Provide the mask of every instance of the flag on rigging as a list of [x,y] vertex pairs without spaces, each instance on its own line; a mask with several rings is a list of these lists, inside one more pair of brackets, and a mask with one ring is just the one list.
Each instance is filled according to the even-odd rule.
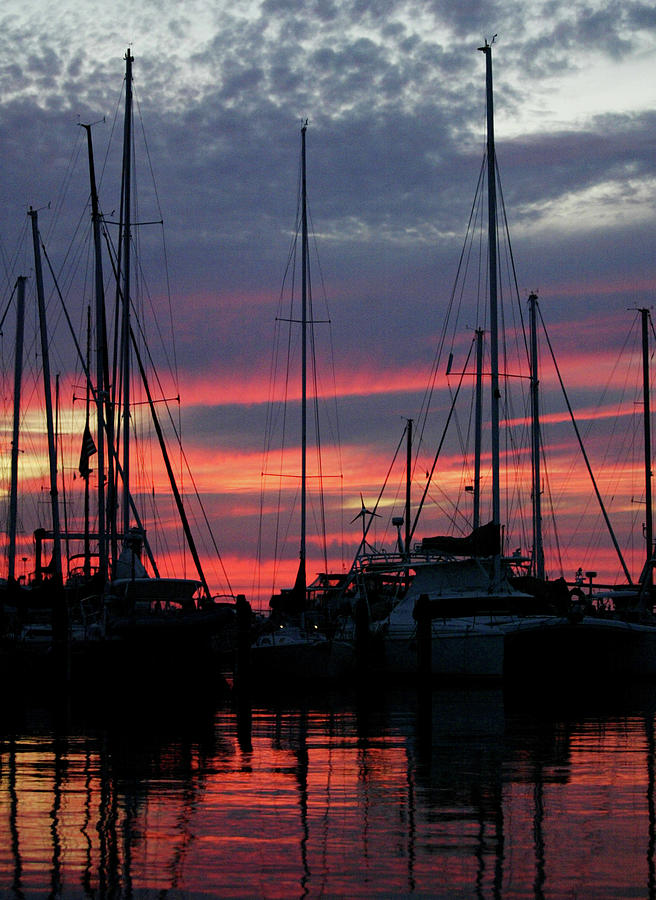
[[87,421],[84,431],[80,456],[79,467],[80,474],[83,478],[87,478],[91,470],[89,465],[91,456],[98,452],[90,431],[89,424]]

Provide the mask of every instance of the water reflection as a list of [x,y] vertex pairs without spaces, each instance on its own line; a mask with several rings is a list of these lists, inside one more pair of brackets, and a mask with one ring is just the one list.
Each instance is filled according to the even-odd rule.
[[376,691],[315,697],[267,695],[169,698],[143,696],[128,703],[122,699],[70,698],[58,705],[17,702],[0,716],[0,894],[4,897],[54,896],[115,898],[172,896],[295,897],[330,895],[448,897],[655,896],[655,690],[649,687],[616,697],[509,697],[496,690]]

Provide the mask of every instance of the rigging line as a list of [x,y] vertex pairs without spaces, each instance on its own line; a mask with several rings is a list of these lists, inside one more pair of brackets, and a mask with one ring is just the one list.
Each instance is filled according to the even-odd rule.
[[[467,418],[467,437],[465,437],[457,410],[454,410],[454,416],[455,428],[462,457],[462,468],[465,469],[469,468],[468,450],[469,436],[471,432],[472,423],[472,419],[474,404],[470,400],[469,410],[469,414]],[[455,402],[450,381],[448,381],[448,386],[451,403]]]
[[[176,390],[179,397],[179,381],[177,367],[177,361],[175,357],[175,340],[166,340],[162,330],[159,325],[159,320],[152,299],[141,261],[141,257],[137,255],[135,246],[137,269],[142,277],[140,282],[141,288],[141,295],[147,297],[152,315],[151,318],[154,322],[157,335],[161,343],[168,369],[172,373]],[[139,326],[139,332],[141,336],[151,364],[155,370],[153,359],[148,346],[147,337],[142,324],[145,317],[143,309],[141,313],[131,298],[131,308]],[[171,331],[171,338],[175,333],[172,317],[170,317]],[[163,388],[157,372],[155,371],[157,381],[163,393]],[[169,343],[173,352],[173,361],[169,356]]]
[[[627,344],[633,339],[636,320],[634,319],[633,326],[627,333],[623,344],[616,360],[604,386],[601,396],[597,403],[598,407],[603,404],[611,386],[617,383],[616,375],[620,360],[624,358],[627,351]],[[605,448],[602,460],[604,467],[612,448],[616,460],[620,458],[622,454],[617,454],[617,445],[614,439],[619,420],[621,416],[621,410],[624,400],[629,373],[627,372],[624,379],[624,387],[622,393],[617,402],[616,413],[616,419],[613,426],[610,439],[605,442]],[[584,443],[589,438],[594,426],[594,420],[591,416],[584,431]],[[566,483],[570,479],[575,467],[575,461],[572,459],[567,475]],[[583,521],[584,513],[582,513],[579,522]],[[561,494],[565,491],[566,484],[564,484]],[[634,437],[632,429],[629,434]],[[615,468],[619,466],[616,461]]]
[[18,283],[18,279],[14,282],[14,286],[8,299],[5,310],[0,320],[0,334],[4,325],[5,320],[11,306],[11,303],[17,289]]
[[[282,423],[280,453],[280,468],[282,472],[286,443],[287,421],[290,378],[290,365],[292,353],[292,317],[295,291],[296,271],[296,257],[298,250],[298,226],[293,246],[293,266],[291,270],[291,278],[292,282],[289,302],[290,318],[287,329],[287,349],[282,406]],[[282,480],[278,484],[278,490],[275,526],[274,560],[275,560],[274,579],[272,586],[272,595],[275,591],[275,584],[280,563],[280,530],[282,519]],[[282,544],[286,543],[291,523],[291,512],[287,524],[287,528]]]
[[[484,197],[481,187],[485,172],[483,166],[480,171],[466,232],[456,277],[454,284],[453,297],[458,283],[460,287],[458,301],[459,305],[458,310],[462,306],[471,259],[473,252],[475,234],[479,234],[478,273],[478,287],[476,313],[476,328],[479,324],[480,314],[480,273],[483,257],[482,247],[483,233],[483,218],[481,212]],[[455,337],[459,327],[459,312],[454,320],[450,348],[455,347]],[[480,227],[476,229],[476,222],[480,222]]]
[[[165,408],[182,458],[184,462],[195,492],[195,496],[203,513],[204,519],[208,526],[211,540],[219,558],[223,572],[230,590],[232,589],[211,528],[199,492],[187,457],[182,444],[182,438],[171,413],[169,403],[165,401]],[[155,379],[161,390],[162,388],[149,348],[144,339],[144,348],[155,375]],[[142,370],[142,377],[145,377],[136,343],[134,332],[131,329],[131,337],[139,365]],[[139,317],[135,314],[134,320],[139,327],[142,338],[144,337]],[[149,397],[149,404],[154,416],[153,398]],[[190,548],[193,556],[194,550]],[[175,493],[178,488],[173,488]],[[122,298],[122,290],[119,294]]]
[[[316,337],[314,325],[318,322],[314,316],[310,261],[308,248],[307,272],[308,286],[308,299],[310,315],[310,341],[312,365],[312,373],[314,389],[314,411],[316,442],[317,466],[321,483],[319,496],[320,502],[321,532],[323,539],[323,552],[326,571],[328,570],[327,550],[325,497],[323,487],[323,480],[324,476],[323,467],[321,430],[321,422],[319,412],[319,377],[316,353]],[[326,309],[327,318],[326,322],[329,326],[331,357],[331,371],[334,391],[333,395],[335,399],[335,419],[338,424],[336,396],[336,387],[335,370],[332,337],[331,320],[322,268],[309,203],[306,196],[306,214],[309,220],[310,230],[313,240],[316,260],[318,268],[323,301]],[[341,465],[341,449],[338,457]]]
[[[118,311],[123,299],[123,295],[119,277],[119,260],[106,229],[104,229],[110,264],[112,268],[116,289],[115,321],[114,362],[113,377],[116,378],[116,374],[118,321]],[[114,497],[118,495],[119,480],[123,479],[123,471],[119,462],[121,430],[115,421],[113,430],[115,438],[115,445],[111,452],[115,462],[114,481]],[[140,529],[144,531],[141,520],[131,491],[128,495],[128,501]],[[147,538],[145,538],[145,545],[155,576],[159,577],[156,561],[151,551]],[[119,414],[121,410],[116,402],[118,395],[120,398],[121,385],[119,385],[118,390],[114,389],[114,394],[110,401],[115,411]],[[136,339],[132,327],[129,333],[136,350]],[[123,368],[122,365],[117,369],[122,380]]]
[[0,238],[0,258],[5,275],[5,282],[9,284],[11,279],[10,262],[6,252],[4,242]]
[[319,398],[316,347],[311,273],[308,259],[306,270],[307,274],[307,289],[308,307],[310,316],[309,331],[311,370],[313,389],[313,409],[316,441],[315,452],[320,485],[319,494],[320,523],[324,564],[326,571],[328,571],[326,529],[325,500],[323,478],[324,478],[323,467],[321,436],[321,426],[319,412]]
[[[452,526],[456,528],[460,533],[463,533],[463,524],[471,530],[470,519],[466,513],[463,513],[458,502],[454,500],[451,494],[446,492],[440,485],[433,485],[433,489],[439,493],[439,498],[429,494],[427,498],[448,520]],[[457,520],[460,519],[461,523]]]
[[[654,325],[650,309],[649,311],[648,309],[648,320],[651,332],[652,332],[652,337],[656,338],[656,331]],[[653,355],[653,350],[652,352],[652,357]]]
[[70,560],[71,554],[68,517],[69,507],[66,486],[64,459],[64,450],[62,436],[60,430],[60,372],[55,375],[55,451],[56,464],[61,465],[61,490],[63,513],[64,534],[65,548],[65,554],[67,569],[66,575],[70,577]]
[[232,594],[232,588],[218,546],[203,503],[202,498],[195,479],[192,468],[181,440],[179,437],[179,448],[182,459],[183,460],[194,491],[195,497],[203,515],[203,519],[207,527],[210,539],[219,561],[230,592]]
[[[336,444],[338,468],[341,478],[343,471],[341,441],[337,397],[337,387],[332,323],[324,276],[318,249],[315,232],[309,206],[306,199],[307,212],[309,216],[312,236],[315,250],[315,255],[318,268],[322,296],[326,311],[328,328],[330,359],[330,375],[332,382],[332,390],[334,425],[334,439]],[[340,506],[341,525],[342,537],[341,543],[342,549],[342,566],[344,566],[344,507],[342,494]],[[332,423],[328,417],[328,426]],[[315,398],[319,394],[315,390]],[[343,491],[343,477],[341,485]],[[308,264],[308,274],[310,269]]]
[[[100,168],[97,186],[98,193],[102,185],[104,176],[108,165],[110,153],[116,128],[123,106],[123,99],[124,89],[126,81],[124,76],[121,84],[121,88],[118,95],[111,124],[109,137],[106,144],[104,159]],[[103,117],[103,124],[105,120]]]
[[325,322],[328,326],[331,371],[334,405],[335,439],[337,446],[340,473],[342,469],[341,446],[341,438],[339,426],[339,419],[337,405],[337,389],[332,322],[325,282],[323,271],[319,254],[318,247],[310,210],[308,201],[308,215],[310,220],[311,232],[315,249],[315,257],[319,272],[319,279],[321,287],[322,298],[325,305],[327,318]]
[[152,400],[143,364],[135,339],[134,332],[130,328],[130,335],[137,362],[149,402],[153,422],[160,444],[172,491],[174,495],[179,515],[182,521],[182,525],[189,549],[196,567],[198,575],[208,599],[211,595],[203,571],[202,565],[194,541],[180,494],[175,481],[165,444],[164,437]]
[[[483,233],[483,218],[481,214],[481,208],[483,201],[483,192],[481,188],[485,173],[484,165],[482,165],[471,210],[456,281],[454,285],[454,293],[459,282],[460,287],[458,300],[460,309],[463,303],[464,294],[474,246],[474,238],[477,232],[479,237],[478,269],[476,311],[475,321],[478,328],[480,323],[481,269],[483,257],[482,249]],[[461,426],[457,410],[455,410],[456,429],[463,457],[463,464],[466,469],[468,465],[466,444],[463,438]],[[450,347],[452,351],[455,345],[455,337],[459,319],[459,315],[455,318]],[[470,411],[468,430],[471,430],[471,423],[472,405]],[[481,226],[478,230],[474,224],[480,220]],[[463,259],[467,261],[463,272]],[[418,453],[415,458],[415,466],[418,461]]]
[[419,520],[437,462],[440,453],[445,439],[458,395],[464,379],[471,355],[474,343],[472,342],[462,371],[457,389],[450,409],[434,459],[431,469],[429,473],[421,500],[417,510],[410,534],[410,540],[413,537]]
[[367,543],[367,538],[370,528],[386,487],[400,450],[403,445],[407,431],[407,423],[403,431],[382,485],[375,503],[372,513],[366,526],[352,562],[349,571],[349,575],[355,570],[358,559],[365,548]]
[[[289,315],[287,319],[287,359],[281,408],[281,437],[279,466],[282,471],[284,449],[286,444],[287,412],[287,400],[289,393],[289,386],[292,339],[291,326],[295,292],[296,262],[300,221],[300,165],[299,168],[297,203],[295,227],[291,240],[278,301],[278,313],[275,322],[269,379],[269,385],[264,442],[260,499],[260,519],[258,533],[258,593],[260,588],[259,571],[262,561],[261,556],[263,533],[263,514],[266,489],[265,473],[269,456],[273,454],[274,422],[276,415],[276,406],[275,397],[278,384],[278,375],[283,347],[282,334],[282,314],[287,281],[291,279],[289,302]],[[282,496],[282,480],[278,483],[276,512],[274,527],[273,567],[271,593],[274,594],[279,560]]]
[[[546,490],[548,498],[548,504],[553,532],[553,537],[555,545],[559,571],[561,577],[564,577],[563,563],[558,530],[555,512],[549,470],[545,465],[543,472],[546,485]],[[542,432],[540,432],[540,440],[542,456],[546,458],[546,455]]]
[[22,272],[33,270],[33,263],[27,263],[28,248],[27,233],[29,227],[29,217],[25,215],[20,228],[15,247],[7,261],[3,251],[3,262],[7,271],[7,278],[3,291],[7,291],[12,275],[17,270],[21,254],[24,258],[23,265],[20,267]]
[[[72,237],[70,241],[64,257],[59,267],[59,277],[60,279],[71,257],[75,259],[80,257],[73,256],[73,250],[78,244],[77,237],[82,228],[84,222],[86,218],[88,208],[88,204],[82,210],[75,226]],[[70,279],[73,280],[73,272],[75,265],[71,262],[71,272]],[[42,247],[44,247],[45,243],[40,231],[40,236]],[[52,225],[47,231],[52,232]],[[70,289],[70,282],[67,288]],[[52,272],[52,265],[50,267]],[[53,278],[55,277],[53,273]]]
[[[467,243],[466,238],[461,251],[453,286],[438,341],[437,348],[431,368],[428,385],[425,391],[417,417],[418,428],[417,443],[415,454],[415,459],[417,459],[423,440],[440,366],[445,343],[448,323],[452,310],[465,254]],[[479,172],[475,195],[470,211],[466,234],[469,234],[477,203],[478,196],[485,167],[485,158]]]
[[[604,466],[611,453],[611,447],[614,451],[612,469],[615,480],[614,487],[620,482],[623,473],[622,454],[619,450],[615,434],[620,426],[620,411],[621,403],[618,401],[618,411],[613,422],[611,434],[605,444],[603,462]],[[611,384],[616,384],[615,375],[618,369],[620,359],[623,359],[628,344],[635,336],[635,327],[640,321],[639,316],[634,320],[632,330],[626,335],[625,340],[606,386],[606,391]],[[636,389],[633,380],[635,374],[630,363],[626,366],[622,394],[622,401],[629,391],[633,394]],[[635,450],[637,435],[635,429],[628,429],[628,436],[631,442],[631,458],[635,460]],[[623,450],[627,437],[626,430],[622,429],[620,436]],[[592,428],[592,420],[589,424],[588,431]],[[634,411],[636,402],[632,396]],[[642,395],[638,403],[642,406]]]
[[625,563],[618,543],[615,536],[593,473],[574,415],[561,375],[541,311],[538,305],[538,312],[555,369],[579,444],[587,469],[592,481],[593,487],[599,503],[601,511],[605,521],[619,560],[625,575],[629,584],[633,584],[632,580]]
[[[497,194],[501,205],[505,242],[498,241],[498,246],[503,247],[503,258],[508,272],[507,276],[513,296],[514,303],[510,305],[511,310],[517,310],[519,318],[519,328],[513,327],[514,342],[517,346],[520,334],[523,341],[526,360],[530,357],[525,322],[519,292],[516,269],[509,227],[498,162],[495,157],[495,168],[497,184]],[[513,429],[506,429],[507,451],[518,473],[520,463],[520,447],[525,439],[516,440]],[[510,371],[510,356],[508,351],[507,336],[508,332],[505,320],[505,313],[506,305],[502,301],[500,306],[503,323],[503,329],[504,341],[503,346],[505,371]],[[514,413],[513,395],[508,392],[507,383],[504,392],[507,414],[511,420],[518,420]],[[506,480],[506,502],[509,509],[511,499],[507,492],[511,484]],[[521,356],[517,347],[517,358],[518,364]],[[520,486],[520,481],[517,477],[515,484]],[[524,399],[524,408],[526,408],[527,399]],[[499,285],[502,292],[504,282]],[[525,533],[525,524],[521,528]]]
[[[172,424],[175,429],[176,427],[168,407],[168,402],[164,396],[165,391],[152,355],[142,323],[143,315],[140,315],[136,305],[131,299],[130,304],[133,315],[133,319],[136,323],[139,335],[143,342],[143,347],[150,365],[156,382],[162,396],[162,400],[167,403],[167,410]],[[116,280],[118,281],[118,272],[115,257],[110,255],[110,259]],[[163,345],[165,344],[163,332],[158,328],[158,335]],[[119,285],[118,296],[122,302],[123,296],[123,292]],[[173,399],[180,403],[180,396],[179,391]],[[176,439],[181,440],[178,432],[176,428]],[[138,267],[141,268],[141,263],[138,258]],[[151,309],[155,319],[154,310],[151,304]],[[176,388],[179,387],[176,380]]]
[[[281,290],[281,305],[287,279],[291,272],[291,288],[289,298],[289,320],[287,330],[287,343],[286,363],[282,404],[282,425],[280,449],[280,468],[282,472],[286,442],[289,389],[290,385],[293,338],[292,322],[296,291],[296,283],[298,244],[299,236],[302,230],[303,210],[303,147],[302,142],[299,148],[299,162],[297,172],[297,198],[294,235],[292,239],[285,276]],[[278,483],[278,492],[275,526],[274,559],[276,561],[273,574],[272,594],[275,590],[275,583],[280,562],[280,528],[282,516],[282,479]],[[291,525],[291,509],[283,542],[286,543]],[[305,249],[301,247],[301,254]]]
[[521,330],[524,340],[527,361],[530,356],[528,345],[527,333],[521,304],[519,294],[518,282],[514,257],[511,241],[504,196],[501,184],[501,179],[497,160],[495,157],[495,164],[497,168],[498,196],[501,201],[501,207],[505,233],[507,240],[507,251],[513,277],[512,282],[514,286],[518,306],[521,325]]
[[64,201],[67,195],[68,187],[73,179],[74,172],[76,168],[76,163],[82,149],[85,145],[83,136],[79,133],[75,140],[74,140],[63,181],[60,185],[56,199],[52,207],[53,214],[50,220],[46,236],[49,241],[53,232],[59,221],[64,205]]
[[[153,167],[149,145],[141,112],[140,103],[135,91],[133,79],[133,99],[136,105],[147,161],[156,202],[156,207],[160,220],[149,224],[159,224],[161,229],[164,263],[163,263],[166,285],[171,333],[175,333],[172,310],[171,297],[170,274],[168,262],[168,253],[164,225],[162,209]],[[172,363],[171,367],[174,374],[176,386],[179,383],[179,372],[176,343],[172,341]],[[138,256],[140,270],[142,275],[142,283],[147,285],[144,272]],[[147,294],[152,306],[152,297],[148,289]],[[158,316],[153,316],[158,327]],[[162,342],[166,350],[166,343]]]
[[85,376],[89,378],[89,373],[87,363],[83,355],[73,328],[66,306],[64,299],[60,290],[58,282],[45,247],[41,239],[41,247],[49,269],[56,291],[61,303],[63,312],[70,331],[72,339],[80,361],[82,365]]

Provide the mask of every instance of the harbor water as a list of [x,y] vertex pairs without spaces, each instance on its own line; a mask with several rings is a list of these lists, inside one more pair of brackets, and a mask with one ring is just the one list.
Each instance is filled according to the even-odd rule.
[[154,685],[136,696],[31,697],[11,693],[0,714],[0,894],[1,898],[390,897],[549,897],[640,898],[656,896],[655,757],[656,684],[615,691],[559,692],[511,697],[498,688],[449,687],[423,691],[372,687],[358,692],[259,694],[237,698],[227,689],[187,694]]

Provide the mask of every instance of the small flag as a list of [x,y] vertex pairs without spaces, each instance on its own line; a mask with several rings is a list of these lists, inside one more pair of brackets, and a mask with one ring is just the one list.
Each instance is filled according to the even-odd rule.
[[90,468],[89,464],[91,456],[98,452],[90,431],[89,424],[87,421],[84,431],[79,464],[79,470],[80,474],[83,478],[87,478],[90,472]]

